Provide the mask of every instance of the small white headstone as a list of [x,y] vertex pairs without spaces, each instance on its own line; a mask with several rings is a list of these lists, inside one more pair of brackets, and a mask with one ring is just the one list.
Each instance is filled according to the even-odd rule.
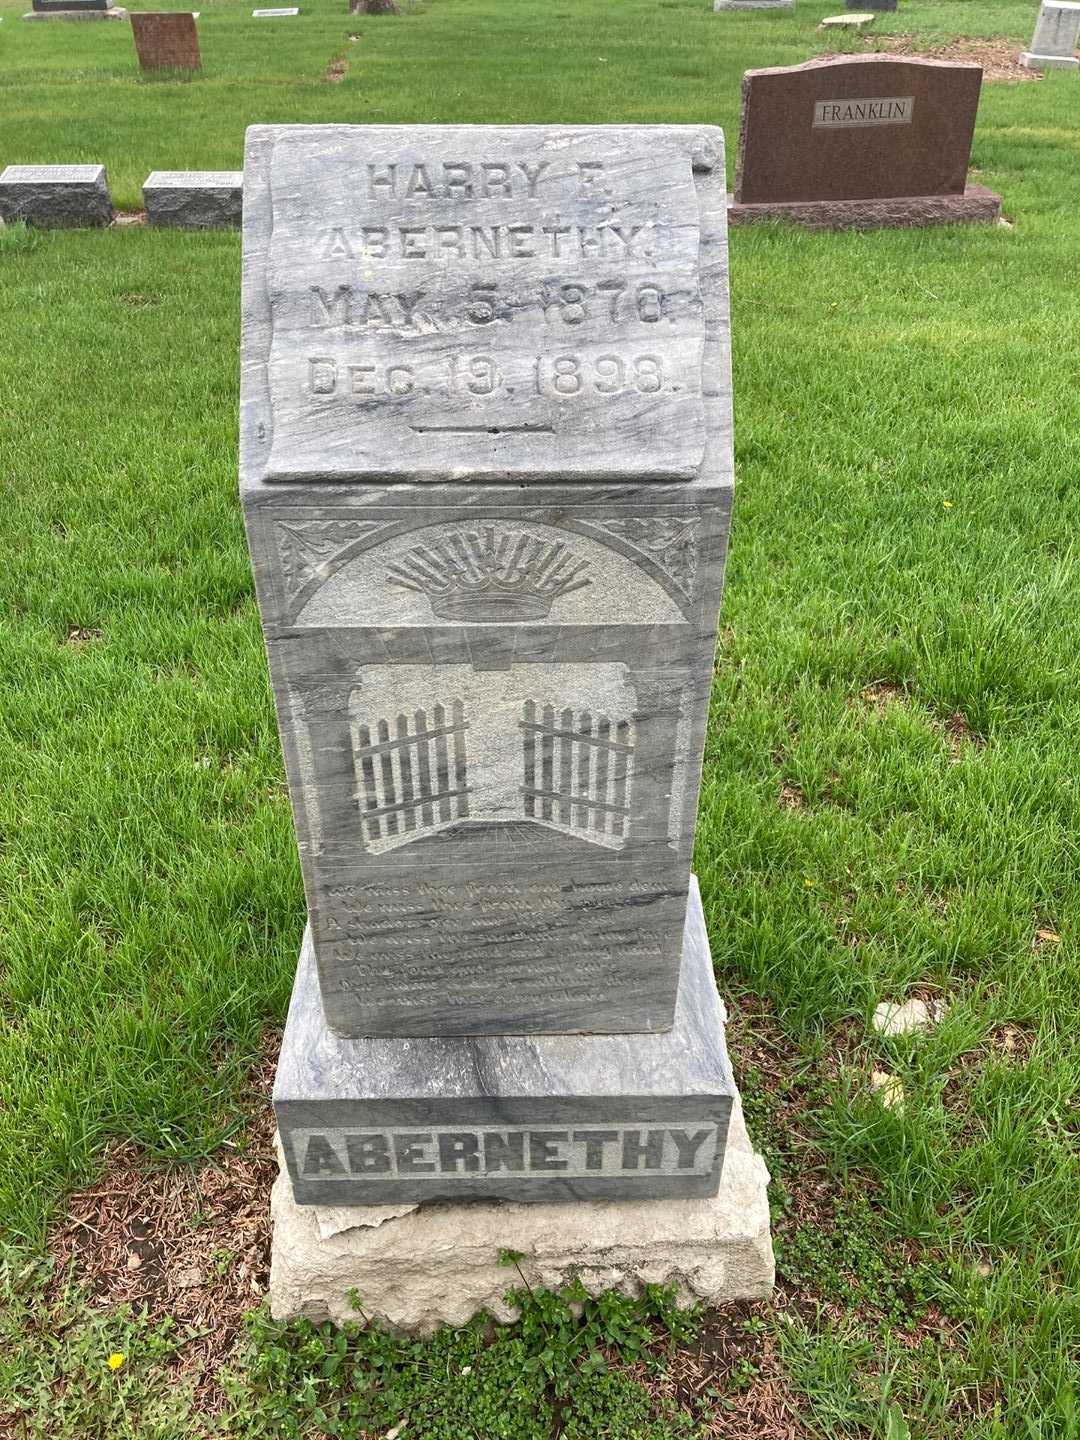
[[1022,53],[1021,62],[1025,67],[1038,70],[1053,68],[1076,69],[1080,64],[1076,54],[1080,25],[1080,4],[1073,0],[1043,0],[1029,52]]
[[252,16],[256,18],[270,18],[296,16],[300,13],[298,6],[289,8],[269,8],[253,9]]

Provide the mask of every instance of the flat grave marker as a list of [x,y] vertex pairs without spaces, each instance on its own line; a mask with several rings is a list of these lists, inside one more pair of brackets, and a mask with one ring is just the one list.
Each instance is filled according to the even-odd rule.
[[154,227],[197,229],[232,228],[240,225],[242,213],[243,173],[234,171],[154,171],[146,178],[142,188],[148,224]]
[[9,223],[17,221],[48,228],[104,227],[112,223],[113,213],[105,165],[8,165],[0,175],[0,218]]

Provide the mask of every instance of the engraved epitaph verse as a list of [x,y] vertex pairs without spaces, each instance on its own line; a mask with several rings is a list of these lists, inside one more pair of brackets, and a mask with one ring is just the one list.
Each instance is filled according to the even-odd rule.
[[[572,130],[547,143],[502,129],[493,138],[427,129],[414,136],[344,138],[331,148],[310,131],[283,132],[275,142],[269,169],[273,224],[265,268],[271,333],[269,378],[274,420],[267,479],[464,477],[469,476],[691,478],[703,462],[705,431],[702,395],[704,316],[699,281],[700,216],[687,147],[655,134],[620,140]],[[310,211],[311,173],[319,173],[319,209]]]

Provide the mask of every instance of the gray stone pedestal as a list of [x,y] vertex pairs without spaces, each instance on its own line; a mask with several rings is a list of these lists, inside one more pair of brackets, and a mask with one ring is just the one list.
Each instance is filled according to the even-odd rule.
[[721,1172],[728,1124],[736,1091],[724,1040],[724,1012],[717,993],[697,883],[691,878],[674,1026],[667,1032],[630,1035],[522,1035],[408,1038],[339,1036],[325,1024],[309,935],[301,956],[273,1095],[278,1127],[297,1201],[302,1205],[362,1205],[470,1198],[539,1201],[705,1197],[715,1193]]
[[499,1263],[502,1248],[526,1255],[520,1266],[530,1285],[556,1289],[578,1276],[592,1295],[612,1288],[631,1295],[648,1283],[674,1284],[681,1304],[718,1303],[768,1296],[774,1275],[764,1163],[749,1142],[739,1105],[732,1113],[719,1193],[708,1198],[637,1202],[631,1200],[536,1204],[473,1202],[387,1207],[302,1207],[295,1202],[287,1172],[283,1168],[270,1198],[274,1226],[270,1286],[271,1313],[280,1320],[303,1315],[314,1321],[359,1319],[349,1297],[356,1290],[365,1315],[394,1327],[426,1334],[444,1324],[463,1324],[481,1310],[504,1323],[516,1317],[503,1298],[507,1289],[521,1283],[516,1271]]

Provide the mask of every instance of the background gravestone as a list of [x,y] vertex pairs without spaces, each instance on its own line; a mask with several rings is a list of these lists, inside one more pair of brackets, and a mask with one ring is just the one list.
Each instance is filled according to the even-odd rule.
[[82,165],[8,165],[0,175],[0,218],[6,223],[22,221],[32,225],[51,228],[103,227],[112,224],[113,212],[105,165],[97,164]]
[[154,171],[145,180],[142,188],[147,221],[150,226],[192,229],[230,228],[239,226],[242,214],[242,172],[224,171]]
[[1025,67],[1037,70],[1057,68],[1076,69],[1080,64],[1076,52],[1080,27],[1080,4],[1075,0],[1043,0],[1029,51],[1022,53],[1021,62]]
[[784,216],[809,225],[912,225],[995,218],[1000,211],[1000,198],[966,181],[982,75],[979,65],[881,55],[831,57],[794,66],[748,71],[744,77],[735,203],[729,217],[734,224]]
[[691,854],[732,489],[723,138],[706,127],[299,127],[249,130],[244,187],[244,292],[241,486],[308,898],[309,921],[274,1093],[293,1202],[356,1205],[494,1197],[527,1201],[716,1196],[735,1094]]
[[713,0],[713,8],[715,13],[738,10],[794,10],[794,0]]
[[142,70],[172,69],[197,70],[201,68],[201,58],[195,16],[188,12],[136,12],[130,16],[139,63]]
[[92,20],[111,19],[122,20],[128,18],[128,10],[113,5],[112,0],[33,0],[33,9],[22,16],[23,20]]

